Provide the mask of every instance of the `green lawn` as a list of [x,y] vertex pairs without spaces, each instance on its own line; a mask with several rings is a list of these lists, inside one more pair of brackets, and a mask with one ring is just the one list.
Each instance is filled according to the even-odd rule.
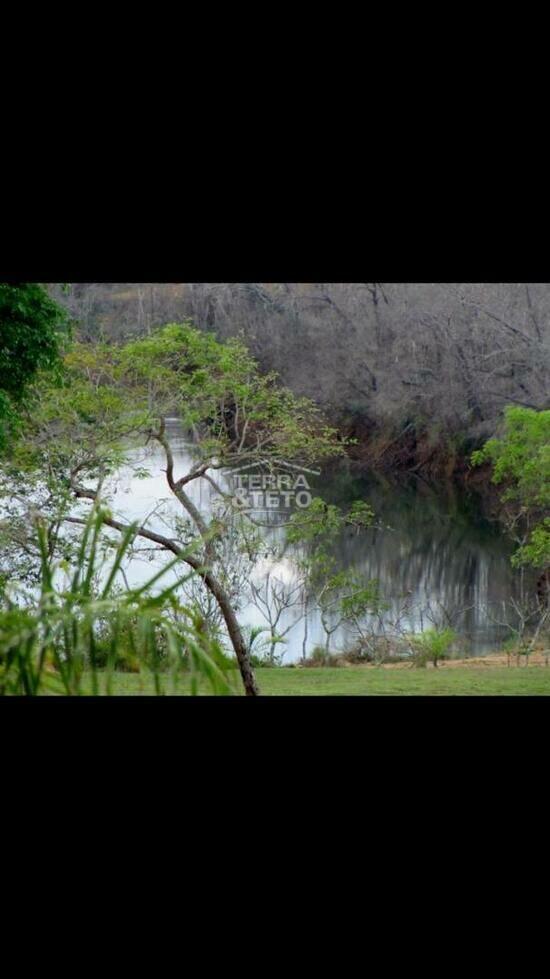
[[[478,695],[550,695],[550,667],[501,667],[487,666],[428,669],[391,669],[351,666],[343,668],[289,668],[257,669],[256,674],[262,694],[270,696],[391,695]],[[143,674],[118,673],[113,676],[112,693],[118,695],[141,695],[154,694],[153,678]],[[174,692],[170,678],[166,677],[161,680],[165,694],[186,695],[189,691],[188,681],[183,676]]]

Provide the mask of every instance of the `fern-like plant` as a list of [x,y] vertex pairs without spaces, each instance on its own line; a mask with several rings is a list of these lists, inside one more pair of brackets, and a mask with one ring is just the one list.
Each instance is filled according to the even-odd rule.
[[38,519],[37,529],[41,558],[40,592],[30,607],[21,609],[6,592],[0,618],[0,695],[32,696],[46,693],[72,696],[86,694],[111,694],[114,671],[121,667],[153,673],[155,694],[173,692],[182,673],[188,675],[191,695],[199,692],[199,686],[212,694],[234,694],[234,672],[228,669],[227,658],[218,642],[209,635],[203,620],[193,607],[181,603],[177,592],[189,577],[189,570],[165,587],[161,583],[168,573],[183,562],[179,557],[169,562],[144,584],[136,588],[120,588],[117,583],[124,559],[132,544],[137,527],[130,525],[115,548],[114,559],[106,576],[101,581],[100,539],[104,524],[104,514],[100,504],[95,506],[86,522],[69,583],[63,587],[58,584],[61,568],[49,556],[46,525]]

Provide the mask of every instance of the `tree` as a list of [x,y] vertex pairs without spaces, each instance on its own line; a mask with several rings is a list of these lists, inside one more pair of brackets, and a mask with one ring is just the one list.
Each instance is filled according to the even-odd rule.
[[328,569],[321,578],[314,573],[313,580],[317,586],[315,594],[316,604],[320,611],[321,622],[325,635],[325,658],[328,663],[330,652],[330,643],[333,635],[344,623],[348,622],[356,626],[367,613],[375,611],[378,606],[378,590],[375,582],[366,582],[351,569],[336,572]]
[[[190,566],[217,603],[237,659],[247,695],[258,693],[245,637],[239,624],[223,551],[229,533],[242,530],[242,547],[247,549],[246,525],[254,524],[254,514],[242,512],[235,492],[217,476],[229,467],[258,464],[275,473],[282,458],[306,464],[342,453],[344,446],[314,404],[280,387],[274,374],[263,374],[240,339],[223,343],[186,323],[169,325],[124,346],[76,346],[66,358],[65,383],[55,388],[43,381],[38,392],[40,408],[27,423],[27,441],[11,458],[12,477],[20,480],[22,500],[28,499],[31,481],[35,498],[41,492],[50,510],[50,528],[82,525],[86,518],[74,513],[74,501],[97,503],[109,500],[109,478],[127,456],[131,446],[155,441],[165,453],[167,487],[180,506],[181,516],[165,534],[154,531],[144,523],[137,529],[137,537],[156,545],[159,552],[178,556]],[[166,416],[177,412],[193,439],[193,462],[187,472],[179,473],[166,430]],[[211,489],[216,502],[211,512],[201,509],[188,491],[196,480],[203,480]],[[112,510],[103,517],[104,525],[124,535],[128,523]]]
[[539,411],[515,406],[505,409],[503,436],[491,439],[471,456],[474,466],[487,462],[493,466],[492,481],[504,488],[501,497],[505,519],[509,531],[519,545],[513,559],[515,566],[529,565],[539,568],[546,568],[550,563],[550,420],[550,410]]
[[448,628],[444,629],[433,628],[425,631],[417,635],[409,637],[409,641],[414,651],[414,665],[418,667],[425,667],[429,661],[434,667],[438,667],[439,662],[447,658],[451,646],[455,640],[456,636],[453,630]]
[[[305,604],[303,600],[304,582],[300,579],[290,582],[281,579],[273,568],[269,567],[260,582],[250,581],[250,587],[252,603],[269,626],[262,630],[270,636],[267,642],[267,659],[271,665],[281,665],[284,655],[284,650],[277,655],[277,646],[286,644],[286,637],[290,631],[303,617],[306,613]],[[281,618],[293,609],[297,611],[293,619],[285,626],[281,625]]]
[[8,433],[17,424],[17,413],[21,406],[29,385],[40,370],[52,370],[60,365],[60,356],[62,341],[67,334],[68,321],[67,312],[49,297],[44,287],[37,283],[0,283],[0,450],[5,446]]
[[331,639],[334,633],[347,621],[356,627],[365,615],[378,609],[380,605],[377,582],[366,581],[352,569],[338,570],[330,546],[345,527],[352,528],[357,532],[372,525],[373,513],[369,505],[361,501],[354,502],[347,514],[335,506],[327,504],[320,498],[315,498],[307,510],[293,514],[289,526],[287,537],[290,542],[304,545],[306,549],[300,563],[307,599],[304,603],[304,613],[307,617],[307,600],[312,599],[320,614],[321,622],[325,635],[325,662],[329,660]]
[[548,408],[548,378],[550,370],[550,285],[543,283],[419,283],[236,283],[94,284],[74,286],[75,295],[67,300],[73,314],[81,316],[89,336],[127,336],[156,323],[191,317],[199,327],[226,339],[243,331],[248,345],[265,370],[275,369],[294,392],[314,398],[326,407],[334,421],[358,435],[363,442],[361,459],[382,468],[427,468],[438,454],[447,471],[451,463],[490,436],[505,404],[542,409]]

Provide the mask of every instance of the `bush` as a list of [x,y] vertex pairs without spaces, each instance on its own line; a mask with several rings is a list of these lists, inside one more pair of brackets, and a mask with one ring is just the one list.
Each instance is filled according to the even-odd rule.
[[58,586],[55,575],[60,565],[53,564],[48,548],[47,528],[41,520],[37,524],[41,561],[41,592],[29,608],[21,609],[7,596],[3,599],[8,608],[0,613],[0,695],[36,695],[44,692],[71,695],[100,692],[98,669],[106,669],[106,693],[110,692],[110,679],[114,669],[139,670],[141,664],[153,672],[156,694],[162,694],[161,672],[169,670],[175,675],[183,669],[191,672],[191,694],[198,693],[198,679],[204,679],[213,694],[230,694],[234,692],[227,664],[228,659],[219,645],[205,634],[200,621],[192,612],[180,606],[175,593],[180,584],[189,577],[188,573],[160,591],[152,589],[179,562],[177,557],[139,588],[117,591],[115,579],[135,534],[135,527],[129,527],[115,551],[113,564],[98,596],[94,592],[93,583],[99,571],[99,540],[103,525],[103,511],[95,506],[86,523],[70,585],[65,588]]
[[402,662],[410,659],[410,650],[407,644],[403,641],[385,636],[369,636],[368,639],[363,637],[358,638],[350,650],[345,653],[345,660],[351,664],[373,663],[377,664]]
[[433,629],[427,630],[421,634],[409,637],[409,641],[413,649],[414,659],[414,666],[424,668],[430,662],[437,668],[439,661],[449,658],[449,649],[455,640],[455,634],[453,630],[447,628],[442,630],[438,629]]
[[269,656],[250,653],[249,655],[251,664],[254,669],[259,668],[274,668],[277,664]]
[[342,665],[342,657],[337,655],[327,654],[325,648],[322,646],[315,646],[310,655],[305,661],[303,665],[310,667],[332,667]]

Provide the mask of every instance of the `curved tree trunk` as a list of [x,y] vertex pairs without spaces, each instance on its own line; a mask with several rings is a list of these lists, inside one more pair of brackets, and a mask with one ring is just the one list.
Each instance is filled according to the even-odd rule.
[[[245,691],[247,696],[258,696],[259,692],[244,637],[229,597],[221,584],[211,572],[203,567],[200,561],[192,556],[187,554],[172,541],[159,535],[149,531],[144,528],[140,528],[137,533],[141,536],[154,540],[181,557],[184,561],[198,573],[217,602],[222,613],[238,663]],[[120,530],[125,530],[124,525],[112,520],[104,521]]]
[[208,572],[203,573],[198,569],[204,581],[206,586],[211,592],[218,603],[226,624],[231,641],[238,661],[243,683],[247,696],[259,696],[259,690],[256,682],[247,647],[239,624],[229,598],[217,579]]
[[[247,696],[258,696],[260,692],[256,682],[247,647],[240,626],[228,595],[219,581],[198,559],[188,554],[173,540],[149,530],[141,526],[137,531],[137,535],[154,542],[179,557],[198,573],[217,602],[222,613],[238,663],[245,692]],[[128,528],[126,525],[112,518],[104,518],[104,524],[124,533]],[[94,495],[90,492],[81,489],[76,491],[76,495],[94,499]],[[65,518],[68,522],[83,523],[80,518]]]

